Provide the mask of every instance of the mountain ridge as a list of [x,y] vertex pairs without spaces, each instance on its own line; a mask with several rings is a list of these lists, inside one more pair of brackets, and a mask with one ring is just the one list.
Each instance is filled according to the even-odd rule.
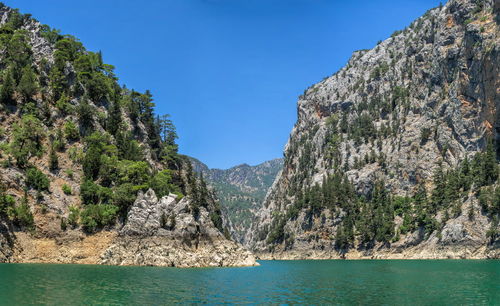
[[245,163],[224,170],[220,169],[211,169],[200,161],[191,157],[194,171],[202,174],[204,178],[213,189],[220,202],[225,221],[225,225],[231,235],[236,241],[241,242],[243,238],[247,233],[263,200],[279,171],[281,170],[283,159],[279,158],[263,162],[255,166],[251,166]]
[[297,104],[298,118],[285,149],[285,166],[270,191],[252,229],[244,239],[244,243],[264,258],[475,258],[498,257],[498,202],[491,199],[497,187],[498,165],[496,161],[499,99],[498,1],[449,0],[447,4],[430,10],[404,30],[395,32],[372,49],[354,52],[346,65],[333,75],[306,89]]

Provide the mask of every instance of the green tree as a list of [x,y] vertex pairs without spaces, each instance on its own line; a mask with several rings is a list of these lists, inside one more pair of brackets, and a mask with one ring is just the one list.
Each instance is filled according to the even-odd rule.
[[28,206],[28,201],[26,196],[24,196],[21,201],[21,204],[15,206],[14,211],[14,222],[21,226],[25,227],[29,229],[33,229],[34,227],[34,218],[29,205]]
[[181,193],[178,187],[172,183],[172,176],[170,170],[162,170],[154,175],[151,179],[150,186],[155,192],[158,197],[162,197],[171,193]]
[[49,156],[49,169],[52,171],[54,171],[58,169],[59,167],[59,162],[57,154],[53,144],[51,144],[51,146]]
[[80,195],[82,203],[86,205],[97,204],[102,204],[109,203],[112,199],[112,190],[108,188],[99,185],[95,183],[88,179],[85,179],[80,186]]
[[81,213],[80,218],[80,222],[85,230],[89,232],[94,232],[99,228],[104,226],[113,224],[117,216],[118,207],[108,204],[101,205],[87,205]]
[[129,183],[125,183],[120,185],[118,185],[114,190],[112,203],[116,206],[119,207],[122,213],[126,213],[128,209],[134,202],[137,196],[137,190],[133,184]]
[[94,107],[89,104],[86,100],[87,99],[83,99],[83,100],[79,105],[77,108],[77,112],[79,121],[82,126],[86,129],[91,128],[93,127],[95,110]]
[[5,70],[3,77],[3,83],[0,92],[0,102],[4,104],[12,104],[15,102],[13,98],[13,96],[15,88],[15,81],[13,77],[12,69],[10,68],[9,68]]
[[107,125],[106,123],[107,130],[111,135],[116,136],[116,135],[122,124],[121,109],[119,103],[115,101],[112,101],[110,105],[108,112],[108,116]]
[[150,179],[150,169],[149,165],[145,162],[141,161],[136,162],[127,160],[121,160],[118,165],[118,180],[120,184],[126,183],[130,183],[137,186],[146,186]]
[[484,184],[487,185],[494,183],[498,178],[498,164],[497,164],[495,148],[493,140],[489,139],[487,143],[486,151],[484,155],[484,172],[485,178],[484,176],[485,181]]
[[73,107],[69,102],[70,100],[68,96],[64,93],[62,93],[60,97],[57,101],[56,103],[56,107],[59,111],[61,114],[65,115],[69,114],[73,112]]
[[36,168],[34,167],[30,167],[26,172],[26,185],[28,188],[32,188],[38,191],[49,191],[50,184],[49,180],[45,174]]
[[84,176],[90,179],[95,180],[97,179],[100,171],[101,163],[101,156],[102,150],[97,146],[90,146],[90,147],[87,151],[83,160],[82,165]]
[[131,133],[122,131],[118,131],[115,138],[118,151],[120,158],[135,161],[139,161],[143,160],[143,151],[138,142],[132,138]]
[[28,44],[26,35],[22,32],[15,32],[10,41],[7,45],[7,57],[12,66],[14,79],[15,79],[17,83],[20,79],[22,74],[22,68],[30,64],[32,60],[31,58],[32,52]]
[[31,100],[32,96],[38,91],[38,84],[37,77],[30,65],[26,65],[22,70],[22,75],[18,85],[18,90],[22,95],[25,101],[27,101]]
[[76,125],[73,121],[69,120],[64,124],[64,132],[67,139],[71,141],[74,141],[79,139],[79,131]]
[[17,162],[18,166],[22,167],[26,166],[30,157],[35,155],[40,156],[43,151],[42,140],[45,136],[45,134],[42,123],[37,118],[32,115],[25,115],[21,118],[21,122],[13,125],[13,140],[11,143],[11,151]]

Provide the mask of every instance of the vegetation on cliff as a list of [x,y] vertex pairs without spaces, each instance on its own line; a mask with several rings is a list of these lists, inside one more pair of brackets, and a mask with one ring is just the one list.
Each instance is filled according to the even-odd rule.
[[113,66],[103,62],[102,52],[88,51],[77,38],[40,24],[28,14],[23,14],[0,3],[0,12],[7,21],[0,26],[0,47],[3,51],[0,57],[0,78],[1,152],[2,176],[8,177],[1,193],[0,213],[20,226],[36,228],[35,210],[41,216],[50,211],[60,221],[62,230],[80,226],[89,233],[123,221],[138,192],[152,188],[159,197],[173,193],[180,197],[187,195],[193,198],[191,210],[195,216],[201,205],[207,207],[217,228],[222,229],[220,210],[202,181],[194,175],[186,158],[178,153],[176,129],[168,115],[160,116],[154,113],[153,95],[147,90],[142,93],[120,85]]

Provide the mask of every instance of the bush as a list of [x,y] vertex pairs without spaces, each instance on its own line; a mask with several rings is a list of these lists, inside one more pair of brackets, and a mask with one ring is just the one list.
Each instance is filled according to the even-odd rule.
[[67,169],[65,172],[67,176],[71,179],[73,179],[74,175],[74,171],[71,169]]
[[33,166],[32,168],[29,168],[26,172],[26,185],[28,188],[32,188],[38,191],[49,191],[50,184],[49,180],[45,174]]
[[65,183],[62,187],[62,191],[67,195],[71,195],[72,194],[72,190],[70,186],[66,184]]
[[53,142],[53,146],[56,151],[60,152],[64,151],[65,147],[65,140],[64,135],[62,129],[58,129],[56,133],[55,138]]
[[78,117],[80,124],[84,127],[92,127],[93,125],[94,119],[93,119],[95,111],[93,106],[92,106],[86,102],[81,102],[77,108],[77,111]]
[[41,121],[32,115],[24,115],[21,120],[21,124],[14,124],[13,129],[13,140],[11,144],[11,150],[13,155],[17,162],[18,166],[23,167],[27,165],[29,156],[41,156],[43,151],[42,140],[45,136],[45,133]]
[[52,171],[54,171],[58,169],[59,168],[58,157],[55,149],[53,143],[51,146],[49,157],[49,169]]
[[85,154],[84,155],[82,148],[72,147],[68,149],[68,156],[72,162],[73,161],[75,163],[80,163],[83,161]]
[[160,198],[164,196],[169,194],[171,192],[173,193],[180,192],[179,187],[173,184],[172,183],[171,170],[162,170],[152,177],[149,186],[155,191],[156,195]]
[[13,98],[15,83],[12,72],[12,69],[7,69],[3,77],[3,84],[1,88],[0,89],[0,103],[7,104],[12,104],[16,101]]
[[134,185],[147,185],[150,179],[150,168],[148,163],[141,161],[137,162],[126,160],[121,160],[118,165],[118,175],[120,183],[130,183]]
[[65,218],[61,218],[60,220],[60,224],[61,230],[66,231],[67,227],[67,223]]
[[421,131],[421,144],[425,144],[428,140],[431,133],[431,129],[429,128],[422,128]]
[[80,209],[74,206],[70,206],[69,208],[70,212],[68,218],[68,224],[71,225],[74,229],[78,224],[78,223],[80,215]]
[[64,126],[64,132],[67,139],[70,140],[75,141],[79,139],[79,131],[76,125],[73,121],[67,121]]
[[28,65],[29,66],[25,66],[22,70],[22,76],[19,83],[18,88],[19,91],[23,96],[26,101],[31,99],[33,95],[37,92],[38,88],[38,86],[36,76],[32,68]]
[[56,103],[56,107],[59,111],[60,113],[64,115],[71,114],[73,111],[73,107],[69,102],[69,98],[63,93],[60,98]]
[[113,204],[117,206],[121,209],[122,212],[126,212],[129,207],[133,204],[137,196],[137,191],[132,184],[128,183],[126,183],[116,187],[113,194]]
[[80,191],[80,196],[83,204],[88,205],[109,203],[112,198],[112,193],[111,189],[96,184],[90,180],[86,180],[81,184]]
[[15,201],[13,197],[9,195],[6,195],[5,192],[6,189],[4,185],[0,183],[0,216],[5,215],[6,215],[9,209],[13,207],[14,207]]
[[32,214],[26,198],[23,198],[22,203],[14,208],[14,221],[19,225],[28,228],[32,229],[34,226],[34,219],[33,214]]
[[85,230],[89,232],[93,232],[97,229],[104,226],[114,224],[117,214],[118,210],[118,206],[105,204],[103,205],[88,205],[81,213],[81,223]]

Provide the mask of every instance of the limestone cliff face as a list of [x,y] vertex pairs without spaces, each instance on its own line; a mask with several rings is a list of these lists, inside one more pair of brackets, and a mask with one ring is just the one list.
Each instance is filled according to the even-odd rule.
[[246,164],[235,166],[228,169],[211,169],[197,159],[191,158],[194,171],[203,175],[203,177],[213,189],[219,201],[224,218],[225,224],[232,238],[236,241],[243,242],[245,236],[250,230],[256,215],[261,208],[264,199],[269,189],[283,166],[283,158],[270,160],[254,166]]
[[[441,226],[425,235],[421,226],[386,243],[374,242],[361,244],[354,227],[355,240],[346,248],[335,247],[339,227],[347,212],[341,207],[322,207],[318,212],[309,207],[301,207],[297,213],[289,213],[297,202],[300,193],[316,184],[322,185],[325,178],[337,171],[342,172],[353,185],[357,194],[370,198],[376,181],[381,181],[392,196],[415,195],[418,186],[423,186],[429,196],[434,187],[433,178],[437,168],[454,169],[467,157],[471,159],[475,153],[484,151],[489,137],[498,140],[500,95],[499,1],[450,0],[446,5],[430,10],[404,30],[398,31],[371,50],[356,51],[345,67],[333,75],[307,89],[298,101],[298,118],[286,147],[284,167],[267,197],[259,217],[252,230],[246,237],[246,243],[257,251],[266,252],[274,250],[274,256],[295,258],[352,256],[357,257],[478,257],[499,256],[498,242],[492,242],[486,235],[487,229],[499,229],[493,218],[482,211],[475,194],[467,193],[458,200],[457,211],[450,219],[446,210],[437,211],[433,216]],[[396,215],[393,219],[395,236],[403,221]],[[269,235],[278,227],[279,240]],[[467,218],[467,211],[476,218]]]
[[174,194],[158,199],[152,189],[144,194],[140,193],[129,213],[127,219],[127,224],[120,230],[118,238],[104,253],[101,258],[101,264],[126,265],[144,265],[190,267],[215,266],[248,266],[257,265],[254,256],[239,245],[227,239],[213,224],[206,209],[201,206],[199,215],[196,217],[191,214],[189,200],[185,198],[178,200]]

